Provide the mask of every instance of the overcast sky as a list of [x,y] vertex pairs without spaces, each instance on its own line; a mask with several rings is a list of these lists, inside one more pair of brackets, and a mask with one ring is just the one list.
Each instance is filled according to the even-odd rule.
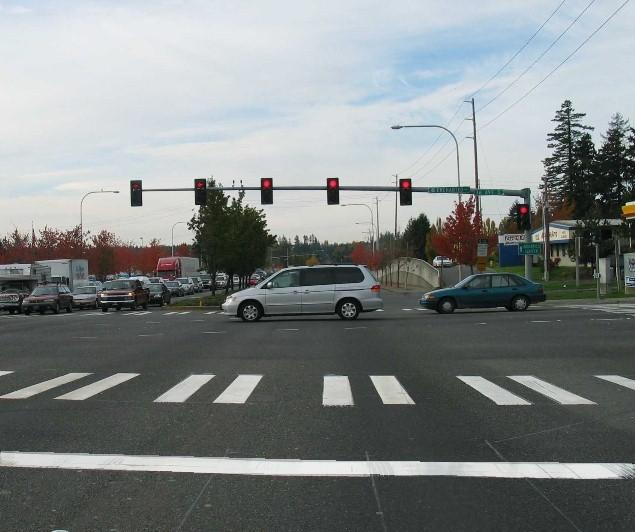
[[[469,106],[461,102],[476,92],[477,124],[484,126],[539,82],[607,18],[624,0],[597,0],[541,60],[496,100],[479,110],[523,72],[589,4],[589,0],[567,0],[537,36],[494,80],[483,86],[557,8],[561,0],[452,1],[318,1],[240,2],[156,0],[146,2],[0,1],[0,233],[49,226],[67,229],[79,223],[79,203],[84,193],[102,188],[122,193],[89,196],[84,203],[84,230],[110,229],[127,241],[156,238],[169,245],[172,224],[192,217],[193,193],[145,193],[143,208],[129,207],[129,179],[142,178],[144,188],[192,186],[194,178],[212,176],[228,187],[242,179],[245,185],[258,185],[260,177],[273,177],[276,185],[323,185],[327,177],[338,176],[341,184],[391,185],[394,173],[413,178],[415,186],[456,185],[454,149],[443,130],[390,130],[392,124],[443,124],[457,131],[463,184],[473,184],[474,173]],[[596,142],[616,110],[635,121],[634,12],[630,3],[557,72],[511,110],[478,132],[480,172],[483,187],[537,188],[553,114],[567,97],[595,128]],[[363,239],[370,213],[363,207],[326,206],[326,193],[276,191],[273,205],[265,208],[271,230],[276,235],[315,234],[320,240],[346,241]],[[412,207],[399,208],[399,227],[423,211],[433,220],[450,212],[456,196],[418,194]],[[391,229],[394,222],[394,194],[379,194],[380,228]],[[508,209],[512,198],[484,198],[484,215],[498,220]],[[375,193],[341,193],[341,203],[374,203]],[[174,229],[177,243],[191,239],[183,223]],[[247,201],[259,205],[259,193],[250,192]]]

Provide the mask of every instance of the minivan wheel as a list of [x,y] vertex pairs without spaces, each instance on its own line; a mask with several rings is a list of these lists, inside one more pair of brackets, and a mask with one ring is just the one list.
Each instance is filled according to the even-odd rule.
[[437,312],[444,314],[448,314],[453,312],[456,307],[455,301],[450,298],[444,298],[439,301],[437,308]]
[[359,316],[360,310],[360,306],[356,301],[352,300],[344,300],[339,304],[337,309],[337,313],[341,319],[348,320],[355,320]]
[[511,305],[512,311],[526,311],[529,306],[529,299],[525,296],[517,296],[512,299]]
[[244,321],[249,322],[253,322],[257,321],[261,318],[263,313],[262,309],[258,303],[251,301],[247,301],[249,302],[242,303],[239,309],[238,313],[240,318]]

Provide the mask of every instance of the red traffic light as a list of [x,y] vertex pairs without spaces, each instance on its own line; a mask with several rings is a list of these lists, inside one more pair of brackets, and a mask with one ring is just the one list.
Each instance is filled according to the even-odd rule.
[[330,189],[335,189],[339,187],[339,179],[337,178],[329,178],[327,181],[327,187]]
[[524,204],[523,205],[519,205],[518,210],[519,214],[522,215],[527,215],[529,212],[529,206]]
[[409,179],[402,179],[400,182],[401,188],[404,189],[410,189],[412,185],[411,184],[411,180]]
[[261,181],[261,188],[264,189],[272,189],[273,185],[273,180],[270,178],[262,178]]
[[132,182],[131,183],[131,189],[135,191],[140,190],[141,190],[142,186],[140,182],[134,181]]
[[198,189],[202,189],[206,188],[206,181],[203,179],[196,179],[195,182],[195,188]]

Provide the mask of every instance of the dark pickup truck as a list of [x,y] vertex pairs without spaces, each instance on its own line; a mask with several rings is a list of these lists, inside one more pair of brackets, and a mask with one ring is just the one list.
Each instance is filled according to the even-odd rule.
[[22,312],[22,302],[24,298],[28,296],[37,284],[36,280],[6,280],[0,279],[0,311],[6,310],[11,314]]
[[101,308],[103,312],[107,312],[110,308],[115,308],[120,311],[123,308],[129,308],[134,311],[139,305],[145,310],[147,309],[149,300],[149,289],[144,287],[141,281],[137,280],[118,279],[120,280],[107,281],[98,295],[98,304]]

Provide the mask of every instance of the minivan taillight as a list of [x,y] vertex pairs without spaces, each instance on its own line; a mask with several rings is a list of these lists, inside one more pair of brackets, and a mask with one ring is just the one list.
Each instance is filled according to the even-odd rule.
[[371,289],[372,292],[380,292],[381,286],[380,284],[376,284],[372,286]]

